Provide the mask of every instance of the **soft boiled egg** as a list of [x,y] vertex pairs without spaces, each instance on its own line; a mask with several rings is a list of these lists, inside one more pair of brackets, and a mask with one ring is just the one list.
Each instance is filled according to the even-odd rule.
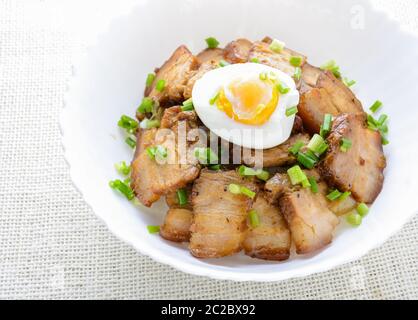
[[277,69],[265,65],[254,63],[245,63],[243,64],[233,64],[210,71],[195,83],[192,93],[192,98],[195,109],[199,117],[206,126],[217,135],[225,140],[243,147],[257,149],[266,149],[275,147],[286,141],[290,136],[294,122],[295,115],[286,116],[286,110],[297,106],[299,102],[299,94],[294,81],[291,77]]

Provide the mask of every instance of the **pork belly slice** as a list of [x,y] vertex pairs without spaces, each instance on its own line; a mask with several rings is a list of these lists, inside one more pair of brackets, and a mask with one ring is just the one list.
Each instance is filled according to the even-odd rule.
[[[349,196],[341,200],[329,201],[326,197],[331,191],[316,169],[311,170],[305,170],[305,174],[309,177],[315,178],[317,182],[319,192],[323,197],[327,204],[328,209],[332,211],[336,216],[341,216],[355,209],[357,205],[357,203],[353,197]],[[280,199],[284,194],[300,190],[300,186],[293,186],[290,181],[289,176],[285,173],[277,173],[267,181],[264,187],[265,193],[265,197],[269,203],[274,205],[278,204]]]
[[307,72],[303,77],[303,83],[300,90],[301,94],[300,103],[298,107],[298,115],[302,118],[304,126],[309,133],[318,133],[323,122],[325,114],[329,114],[336,116],[342,113],[352,113],[354,114],[363,113],[362,105],[352,92],[343,82],[338,79],[329,71],[323,71],[311,66],[303,68]]
[[261,224],[255,228],[250,225],[245,237],[243,245],[245,252],[245,254],[254,258],[276,261],[283,261],[289,259],[291,243],[290,232],[284,219],[278,207],[269,204],[265,198],[261,193],[257,198],[252,207],[257,213]]
[[236,171],[217,172],[204,169],[201,173],[199,178],[195,181],[193,186],[192,201],[194,215],[191,230],[191,236],[189,248],[192,255],[199,258],[218,258],[231,255],[241,251],[247,226],[246,222],[248,212],[252,204],[252,200],[244,195],[235,195],[228,191],[228,185],[235,184],[244,186],[256,192],[258,187],[250,180],[240,177]]
[[[310,139],[309,135],[300,133],[292,136],[284,143],[276,147],[270,149],[266,149],[262,151],[263,155],[263,167],[266,168],[289,165],[296,163],[296,157],[289,153],[289,149],[297,142],[301,141],[308,145]],[[243,155],[242,160],[244,164],[251,167],[255,166],[256,162],[254,157],[256,153],[254,150],[243,148]]]
[[269,48],[270,44],[266,42],[262,41],[260,42],[254,42],[249,54],[248,60],[250,61],[253,59],[258,59],[259,63],[261,63],[272,67],[278,69],[292,77],[295,75],[296,68],[290,64],[290,58],[293,56],[299,56],[303,58],[302,65],[306,62],[306,57],[303,55],[287,48],[284,48],[282,52],[278,53],[274,52]]
[[193,211],[187,209],[179,208],[174,208],[168,210],[163,224],[160,229],[160,233],[161,237],[167,240],[180,243],[184,242],[188,242],[190,238],[190,227],[192,223],[193,215]]
[[188,202],[184,205],[180,205],[178,199],[177,192],[171,192],[166,195],[166,202],[169,207],[169,209],[165,217],[164,222],[160,229],[160,235],[165,239],[174,242],[188,242],[190,238],[190,229],[192,222],[193,216],[193,212],[191,202],[191,185],[189,185],[185,188],[184,188],[188,196]]
[[243,63],[248,62],[248,59],[250,51],[252,47],[252,42],[246,39],[241,38],[231,42],[225,47],[224,53],[224,57],[226,61],[233,64],[238,63]]
[[310,189],[300,189],[300,190],[285,193],[279,200],[279,207],[286,220],[290,230],[292,239],[295,244],[297,254],[306,254],[314,252],[321,249],[331,243],[333,238],[333,232],[339,221],[337,217],[327,207],[327,203],[322,194],[313,194]]
[[[144,95],[153,99],[161,104],[172,103],[181,103],[184,99],[184,89],[193,71],[197,69],[199,66],[198,60],[192,54],[185,46],[181,46],[176,49],[170,58],[163,64],[161,68],[156,69],[156,77],[152,85],[146,88]],[[160,79],[166,81],[165,89],[161,92],[156,89],[156,85]]]
[[133,162],[132,161],[131,182],[131,186],[134,191],[136,196],[141,203],[146,206],[149,207],[155,202],[159,200],[160,196],[151,190],[151,186],[153,185],[154,177],[153,177],[155,165],[146,153],[146,148],[153,146],[157,129],[153,128],[148,130],[139,130],[137,137],[137,144]]
[[[173,107],[166,110],[162,120],[160,129],[153,129],[141,130],[138,137],[137,148],[134,159],[132,163],[132,187],[141,203],[147,206],[151,206],[153,202],[157,201],[160,196],[184,187],[190,182],[196,179],[199,174],[200,166],[196,159],[190,156],[180,155],[181,150],[177,140],[177,130],[178,126],[183,125],[187,128],[197,127],[197,115],[193,112],[182,112],[180,107]],[[152,147],[158,145],[166,148],[168,155],[167,162],[160,162],[150,158],[146,151],[146,147]],[[193,151],[196,141],[186,141],[186,152],[190,155]],[[184,164],[179,161],[185,159],[187,160]]]
[[219,48],[215,48],[211,49],[212,48],[208,48],[200,52],[196,57],[197,59],[199,64],[203,64],[209,62],[214,62],[218,64],[220,61],[224,59],[224,49]]
[[[380,133],[366,128],[366,114],[342,114],[334,120],[331,132],[328,138],[329,149],[319,168],[322,175],[329,185],[343,191],[351,191],[352,195],[358,202],[373,203],[379,194],[382,188],[384,179],[383,172],[386,166],[386,160],[383,151]],[[343,138],[349,139],[352,143],[352,147],[346,152],[340,151],[340,145]]]

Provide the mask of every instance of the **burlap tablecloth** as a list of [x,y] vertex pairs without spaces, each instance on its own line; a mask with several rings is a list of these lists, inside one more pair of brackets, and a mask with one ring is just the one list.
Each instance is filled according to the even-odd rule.
[[[418,298],[418,216],[406,225],[401,232],[388,241],[385,245],[358,261],[330,271],[305,278],[267,284],[220,281],[187,275],[155,262],[139,254],[129,246],[116,239],[94,215],[72,184],[61,146],[58,119],[66,86],[66,80],[71,74],[71,56],[85,46],[84,40],[94,37],[94,32],[102,26],[96,21],[106,21],[123,1],[32,1],[0,0],[0,298],[116,298],[120,299],[167,298],[237,299],[242,298],[283,298],[287,299],[306,298],[384,298]],[[383,0],[374,2],[387,10],[410,30],[418,32],[418,2],[414,0],[405,1]],[[95,24],[90,23],[90,15],[96,15]],[[411,61],[411,67],[415,67],[416,61]]]

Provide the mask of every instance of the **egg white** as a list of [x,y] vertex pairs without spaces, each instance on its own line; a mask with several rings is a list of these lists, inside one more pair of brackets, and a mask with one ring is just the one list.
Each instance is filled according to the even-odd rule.
[[[235,144],[246,148],[259,149],[267,149],[275,147],[285,142],[290,136],[296,115],[286,116],[286,109],[298,105],[299,101],[299,92],[297,91],[295,82],[291,77],[279,70],[268,66],[256,63],[246,63],[244,64],[233,64],[207,72],[204,76],[195,83],[192,93],[192,98],[195,109],[199,117],[206,126],[217,135],[223,139]],[[248,125],[237,122],[230,118],[222,111],[217,108],[216,105],[210,105],[210,101],[223,87],[229,85],[234,79],[245,77],[259,76],[262,72],[273,73],[276,75],[277,79],[290,89],[289,93],[284,95],[280,94],[278,105],[269,119],[265,124],[258,126]]]

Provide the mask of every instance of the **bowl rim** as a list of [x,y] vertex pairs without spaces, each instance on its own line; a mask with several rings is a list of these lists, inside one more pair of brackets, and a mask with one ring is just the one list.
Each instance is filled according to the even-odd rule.
[[[327,258],[327,263],[302,266],[296,269],[273,272],[248,272],[242,273],[232,270],[213,270],[211,265],[197,266],[188,263],[157,250],[145,242],[139,246],[133,241],[134,236],[131,230],[121,233],[115,220],[109,219],[97,209],[101,206],[91,189],[83,183],[83,179],[79,169],[82,164],[77,162],[73,148],[74,144],[70,142],[72,136],[68,133],[70,126],[69,120],[65,115],[71,107],[69,100],[71,89],[78,78],[76,70],[81,61],[85,60],[102,35],[106,34],[111,27],[121,19],[131,14],[137,8],[147,2],[143,1],[132,6],[130,10],[114,18],[105,26],[92,43],[88,45],[84,53],[81,53],[74,57],[71,65],[72,73],[67,82],[67,86],[59,116],[59,127],[61,135],[61,144],[65,160],[67,164],[72,184],[80,194],[84,201],[99,219],[104,222],[109,231],[119,239],[133,247],[138,252],[162,264],[172,267],[177,270],[198,276],[202,276],[218,280],[231,280],[241,282],[271,282],[304,277],[318,273],[322,273],[358,260],[372,250],[376,249],[400,231],[402,227],[412,219],[418,211],[418,202],[415,208],[411,207],[409,213],[403,220],[392,227],[385,237],[376,237],[366,245],[361,247],[353,254]],[[400,22],[390,17],[388,13],[370,4],[370,10],[389,22],[400,32],[412,35],[418,40],[417,34],[402,29]]]

